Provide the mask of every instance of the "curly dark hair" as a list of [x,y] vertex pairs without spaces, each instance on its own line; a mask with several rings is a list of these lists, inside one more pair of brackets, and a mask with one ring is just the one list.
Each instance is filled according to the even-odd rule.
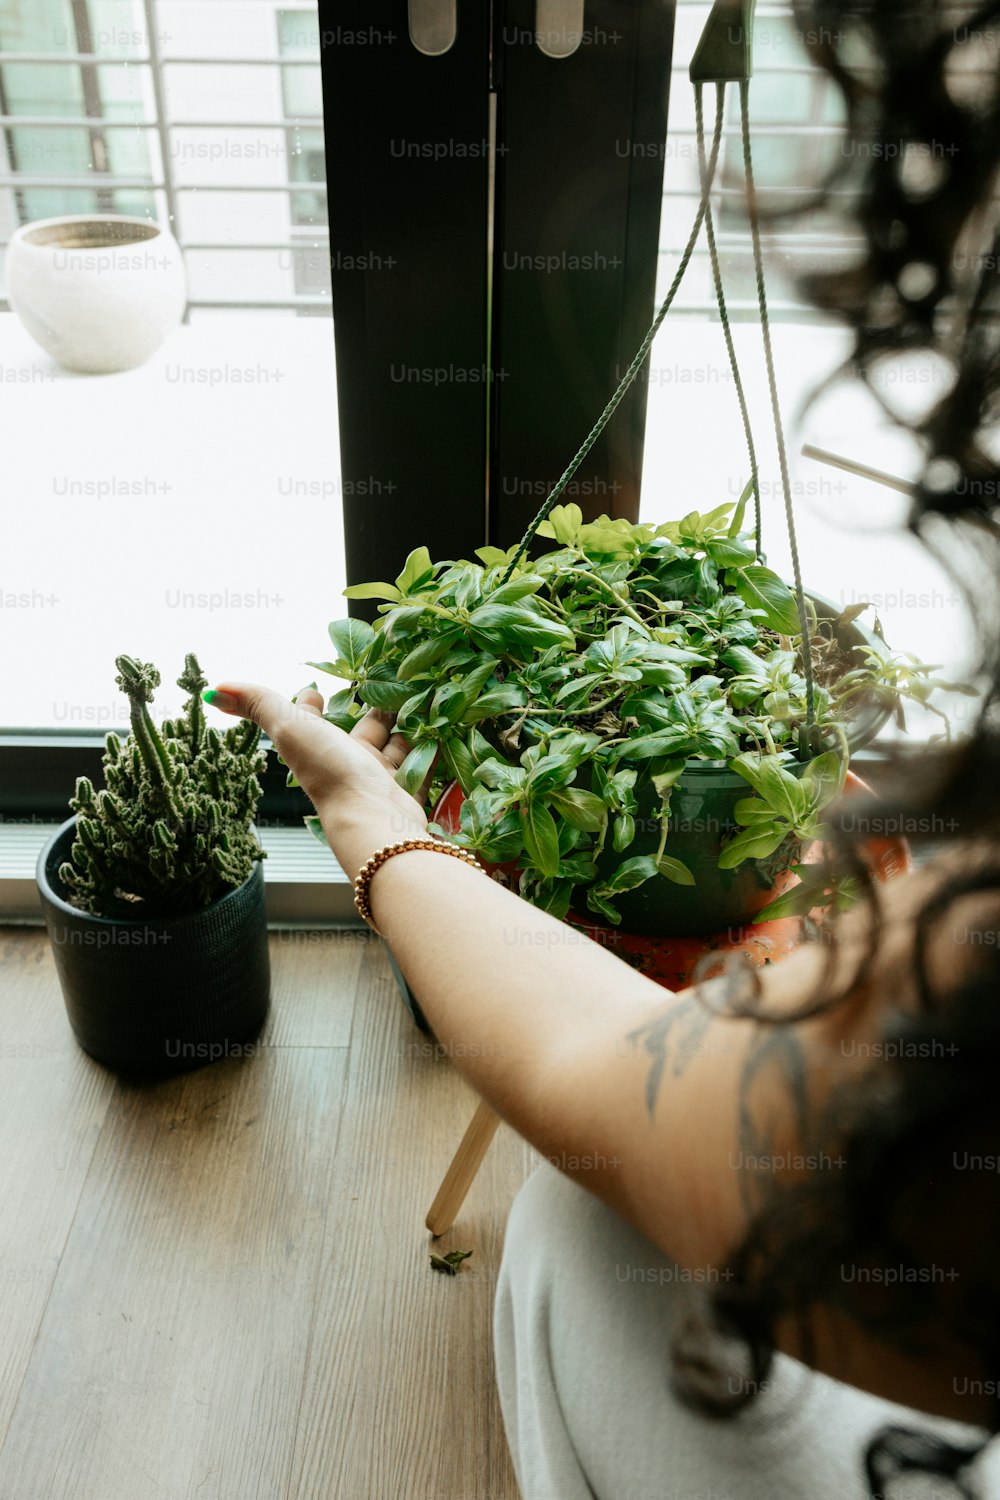
[[[749,1233],[729,1267],[735,1274],[713,1300],[716,1316],[749,1350],[753,1376],[745,1397],[698,1401],[719,1414],[749,1402],[769,1375],[779,1318],[805,1315],[818,1302],[837,1309],[909,1356],[931,1360],[945,1338],[964,1350],[991,1398],[988,1428],[1000,1432],[1000,1284],[995,1249],[1000,1237],[1000,1176],[961,1170],[972,1159],[999,1162],[996,1063],[1000,1050],[1000,923],[973,902],[952,978],[943,980],[930,956],[949,936],[944,926],[964,898],[1000,896],[1000,747],[995,706],[1000,688],[1000,447],[995,434],[1000,388],[1000,216],[995,195],[1000,153],[1000,4],[950,8],[917,0],[873,0],[852,5],[792,0],[796,26],[812,60],[835,81],[844,97],[851,150],[809,205],[831,204],[830,190],[851,180],[850,216],[864,246],[857,263],[802,280],[809,301],[852,329],[853,349],[841,375],[862,379],[887,411],[875,378],[884,361],[917,351],[947,362],[951,383],[942,399],[908,427],[919,441],[923,461],[907,525],[956,579],[978,628],[978,662],[985,691],[977,721],[961,745],[896,755],[878,803],[881,816],[898,827],[919,827],[941,846],[957,852],[919,911],[907,960],[917,1002],[906,1007],[886,1000],[880,1013],[880,1073],[839,1089],[814,1126],[817,1141],[839,1141],[845,1170],[774,1186],[752,1208]],[[850,815],[834,821],[831,862],[861,881],[868,919],[865,949],[848,975],[836,961],[836,930],[828,946],[826,978],[796,1020],[843,1002],[861,980],[884,935],[883,902],[862,854],[864,818],[853,801]],[[914,1468],[946,1476],[964,1496],[973,1493],[963,1472],[986,1444],[957,1445],[900,1427],[881,1432],[865,1456],[870,1494],[880,1496],[894,1475]],[[730,1012],[756,1015],[756,984],[743,972],[727,979]],[[894,1285],[844,1284],[847,1264],[907,1269]],[[928,1274],[942,1223],[954,1244],[955,1277],[943,1282]]]

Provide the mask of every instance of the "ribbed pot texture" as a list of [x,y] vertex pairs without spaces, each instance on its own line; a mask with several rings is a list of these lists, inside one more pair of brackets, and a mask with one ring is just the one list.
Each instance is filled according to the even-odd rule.
[[168,1076],[249,1051],[269,1012],[270,976],[262,862],[256,863],[248,880],[203,910],[177,917],[135,920],[103,918],[71,906],[57,870],[68,859],[77,820],[71,818],[54,833],[40,853],[36,875],[42,906],[71,1027],[80,1045],[95,1059],[116,1071]]

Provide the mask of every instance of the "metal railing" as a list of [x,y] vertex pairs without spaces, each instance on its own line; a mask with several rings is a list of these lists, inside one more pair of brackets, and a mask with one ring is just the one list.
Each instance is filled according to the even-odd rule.
[[[81,129],[96,133],[119,130],[154,132],[158,142],[160,169],[145,175],[92,171],[74,175],[49,175],[15,170],[0,172],[0,187],[15,191],[28,189],[89,190],[96,189],[142,191],[161,196],[167,219],[183,250],[242,252],[250,250],[295,253],[316,252],[316,240],[328,239],[327,224],[303,226],[302,237],[256,243],[188,241],[183,235],[183,195],[192,193],[327,194],[326,181],[230,182],[180,183],[173,168],[172,133],[181,130],[272,130],[279,134],[307,128],[322,129],[322,117],[280,115],[272,120],[220,121],[171,118],[164,70],[178,66],[297,68],[319,68],[319,57],[267,56],[163,56],[159,43],[157,0],[142,0],[147,48],[143,55],[122,57],[86,52],[36,52],[0,51],[0,68],[22,64],[95,68],[128,66],[148,69],[155,115],[150,119],[116,119],[94,114],[51,116],[0,114],[0,129]],[[247,308],[331,311],[331,298],[323,295],[297,294],[281,296],[219,298],[190,296],[187,309]],[[10,305],[0,296],[0,307]]]
[[[142,191],[161,196],[167,217],[184,251],[313,253],[329,240],[327,224],[303,226],[302,237],[254,243],[186,240],[183,233],[183,198],[189,194],[327,194],[326,181],[212,181],[186,184],[177,180],[171,147],[172,133],[185,130],[223,131],[272,130],[278,133],[322,127],[322,116],[282,116],[267,120],[219,121],[170,117],[165,70],[172,67],[319,68],[319,58],[273,54],[265,56],[162,55],[156,0],[142,0],[147,46],[143,54],[126,58],[88,52],[34,52],[0,51],[0,68],[22,64],[53,66],[149,68],[154,118],[118,119],[93,114],[46,116],[0,113],[0,129],[84,129],[94,134],[120,130],[153,132],[157,136],[160,168],[145,175],[92,171],[71,176],[14,170],[0,173],[0,188],[73,190],[90,189]],[[189,308],[248,308],[331,311],[329,295],[295,294],[275,297],[190,297]],[[836,127],[820,118],[818,96],[812,122],[794,125],[763,124],[753,127],[758,138],[806,139],[816,146],[836,136]],[[794,231],[769,238],[774,247],[811,255],[832,247],[830,242]],[[815,77],[815,69],[805,61],[768,61],[767,75]],[[668,159],[696,137],[693,127],[673,126],[664,149]],[[679,313],[713,315],[715,302],[710,296],[678,304]],[[742,237],[719,224],[716,235],[723,251],[739,249]],[[690,198],[695,188],[668,182],[664,188],[664,200]],[[743,186],[720,183],[715,190],[719,203],[742,196]],[[687,87],[687,66],[677,63],[673,68],[675,89]],[[767,188],[776,196],[803,194],[804,186]],[[739,144],[739,125],[725,126],[723,138]],[[787,316],[798,304],[777,301],[774,311]],[[671,257],[676,248],[661,238],[660,258]],[[837,248],[848,245],[850,236],[835,235]],[[736,301],[734,309],[738,316],[743,307]]]

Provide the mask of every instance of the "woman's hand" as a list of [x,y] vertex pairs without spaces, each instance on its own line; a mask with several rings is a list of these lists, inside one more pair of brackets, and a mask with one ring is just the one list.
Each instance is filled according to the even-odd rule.
[[412,746],[399,734],[392,731],[395,715],[371,708],[348,733],[322,719],[323,697],[314,689],[304,690],[294,703],[275,691],[253,684],[226,682],[204,694],[205,701],[221,711],[256,722],[265,732],[314,805],[331,844],[340,857],[339,834],[348,825],[362,829],[366,822],[396,838],[419,836],[428,826],[424,806],[434,772],[432,766],[416,798],[408,794],[393,778]]

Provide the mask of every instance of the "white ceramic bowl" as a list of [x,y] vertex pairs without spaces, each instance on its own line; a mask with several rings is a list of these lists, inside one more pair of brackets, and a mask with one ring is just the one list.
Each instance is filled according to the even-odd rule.
[[6,293],[11,306],[35,341],[65,368],[85,373],[108,373],[132,368],[145,362],[182,318],[186,300],[186,279],[182,252],[172,234],[157,223],[137,217],[95,214],[66,216],[36,221],[17,228],[7,247],[5,266]]

